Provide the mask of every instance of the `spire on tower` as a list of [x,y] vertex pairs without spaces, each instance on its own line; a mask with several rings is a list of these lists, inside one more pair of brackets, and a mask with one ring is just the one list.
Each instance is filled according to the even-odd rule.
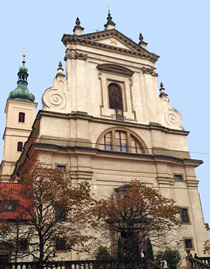
[[34,102],[35,98],[35,96],[29,92],[29,91],[27,87],[28,84],[27,79],[29,75],[28,72],[28,68],[26,68],[25,63],[25,58],[26,56],[24,52],[23,57],[22,65],[19,69],[18,76],[17,87],[15,90],[11,91],[9,95],[9,99],[20,100],[25,101]]

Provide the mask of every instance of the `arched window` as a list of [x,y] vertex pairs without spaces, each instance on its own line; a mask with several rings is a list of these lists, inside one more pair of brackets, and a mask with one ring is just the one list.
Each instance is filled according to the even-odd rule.
[[123,105],[122,92],[121,88],[117,84],[111,83],[111,85],[110,83],[108,87],[109,97],[109,107],[113,109],[123,109]]
[[19,122],[25,123],[23,122],[25,122],[25,113],[23,112],[19,112]]
[[136,137],[128,131],[113,129],[112,131],[108,132],[100,138],[99,143],[99,148],[103,150],[115,151],[122,152],[139,153],[143,153],[143,147]]

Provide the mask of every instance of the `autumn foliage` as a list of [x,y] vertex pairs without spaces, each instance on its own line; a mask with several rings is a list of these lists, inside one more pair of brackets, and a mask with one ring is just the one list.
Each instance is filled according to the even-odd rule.
[[139,181],[135,180],[129,184],[116,189],[109,198],[98,201],[97,208],[95,209],[95,213],[101,221],[101,228],[104,232],[103,237],[111,231],[112,242],[116,249],[120,239],[123,246],[123,257],[131,259],[140,257],[140,251],[145,248],[145,243],[149,237],[154,246],[156,244],[161,241],[161,237],[168,233],[173,228],[174,228],[181,223],[177,218],[177,214],[180,213],[180,208],[176,206],[174,200],[165,198],[158,193],[158,191],[148,187]]
[[[0,195],[0,215],[1,221],[0,226],[3,236],[1,241],[8,243],[14,248],[10,250],[17,259],[18,257],[31,256],[40,263],[42,269],[43,263],[55,257],[62,250],[78,250],[83,251],[87,250],[88,246],[87,242],[92,237],[85,232],[91,227],[90,214],[90,205],[92,201],[90,194],[90,186],[85,182],[75,185],[73,185],[68,172],[62,172],[56,169],[49,168],[37,162],[31,164],[30,168],[27,173],[22,174],[12,188],[1,188]],[[28,246],[24,251],[20,252],[21,242],[23,239],[27,241]],[[10,209],[13,209],[13,214]]]

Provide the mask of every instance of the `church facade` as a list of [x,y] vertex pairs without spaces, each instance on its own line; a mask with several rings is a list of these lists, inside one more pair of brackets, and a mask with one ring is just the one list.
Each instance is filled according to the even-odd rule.
[[188,132],[182,127],[182,118],[180,113],[172,107],[162,83],[159,91],[157,83],[157,74],[155,64],[159,57],[155,54],[148,51],[142,35],[139,36],[139,43],[136,43],[115,29],[115,25],[109,12],[104,31],[87,34],[83,34],[83,29],[78,18],[72,34],[63,34],[62,41],[66,49],[65,55],[66,69],[66,74],[60,62],[53,82],[53,86],[44,92],[42,98],[42,108],[35,117],[36,104],[29,91],[26,95],[27,81],[27,71],[25,67],[25,59],[19,71],[19,79],[17,89],[10,93],[6,106],[6,123],[4,137],[4,151],[0,171],[2,181],[11,181],[27,166],[27,156],[37,154],[40,161],[53,167],[69,171],[74,184],[87,180],[91,186],[91,191],[95,198],[105,198],[113,189],[129,183],[133,179],[140,180],[148,186],[157,190],[165,197],[174,199],[177,205],[182,208],[181,220],[186,228],[177,243],[183,250],[190,250],[203,257],[203,249],[204,241],[210,237],[204,222],[198,189],[198,181],[196,177],[195,170],[203,161],[191,159],[188,148],[187,141]]

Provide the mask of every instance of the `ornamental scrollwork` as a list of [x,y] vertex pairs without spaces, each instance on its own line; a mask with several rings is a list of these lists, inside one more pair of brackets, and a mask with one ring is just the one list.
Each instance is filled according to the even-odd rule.
[[50,88],[45,91],[42,97],[42,104],[48,108],[56,108],[60,110],[64,108],[66,104],[66,98],[64,93],[62,93],[55,89]]

